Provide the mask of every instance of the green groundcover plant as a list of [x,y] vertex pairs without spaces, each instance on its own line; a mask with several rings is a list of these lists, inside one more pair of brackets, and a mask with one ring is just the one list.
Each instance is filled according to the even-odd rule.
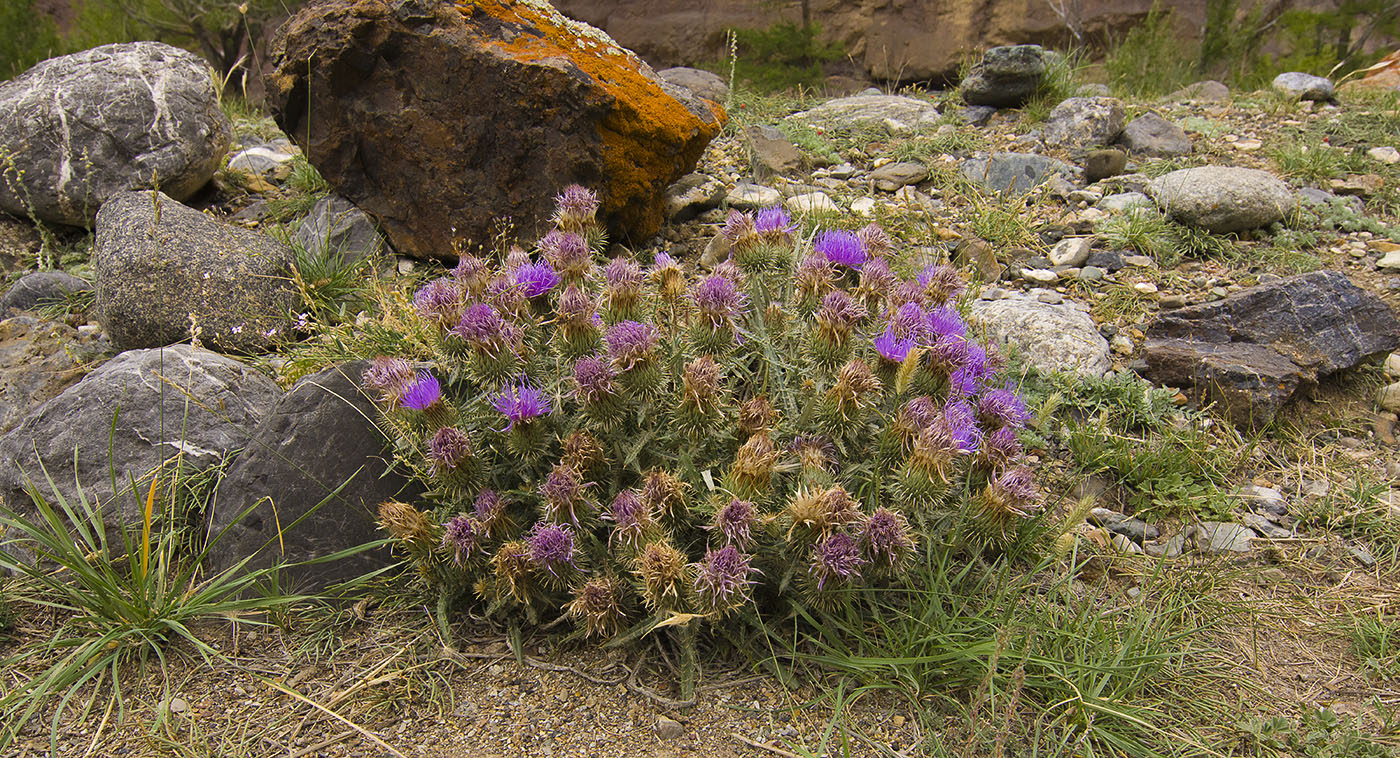
[[655,628],[703,618],[712,621],[795,606],[835,609],[866,587],[901,586],[911,559],[938,544],[972,551],[1001,550],[1026,540],[1041,500],[1016,435],[1028,415],[1022,400],[999,376],[1002,359],[972,338],[958,308],[963,285],[953,268],[910,261],[877,225],[802,236],[783,210],[731,214],[724,227],[733,255],[711,273],[691,277],[664,252],[646,266],[626,256],[605,260],[595,193],[574,185],[559,195],[554,227],[529,253],[519,247],[484,257],[465,254],[451,274],[426,283],[392,320],[419,354],[377,357],[364,378],[394,436],[398,457],[430,486],[423,503],[383,503],[379,521],[447,604],[475,597],[491,613],[534,620],[563,611],[589,637],[624,639]]

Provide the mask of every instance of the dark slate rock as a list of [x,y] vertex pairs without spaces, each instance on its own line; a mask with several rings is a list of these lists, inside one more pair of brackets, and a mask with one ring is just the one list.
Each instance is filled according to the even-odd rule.
[[117,192],[153,186],[178,199],[188,198],[211,178],[228,149],[232,130],[219,104],[217,78],[201,57],[162,43],[146,41],[108,45],[43,61],[9,82],[0,83],[0,152],[10,163],[0,184],[0,208],[25,217],[31,212],[42,220],[87,227],[103,202]]
[[1123,255],[1121,251],[1111,250],[1092,252],[1085,265],[1098,268],[1110,273],[1115,273],[1124,267]]
[[0,319],[13,313],[11,312],[32,310],[45,304],[63,301],[70,293],[91,290],[92,286],[89,282],[62,271],[41,271],[26,274],[14,283],[0,298]]
[[1266,425],[1298,389],[1313,385],[1320,378],[1400,348],[1400,322],[1384,302],[1356,287],[1341,272],[1323,271],[1291,277],[1278,282],[1246,289],[1219,301],[1176,309],[1162,314],[1147,332],[1145,377],[1156,383],[1180,387],[1192,391],[1201,402],[1216,402],[1230,419],[1241,426]]
[[1050,54],[1039,45],[996,46],[985,52],[981,61],[975,64],[961,84],[962,97],[967,104],[998,107],[1017,107],[1025,103],[1043,85],[1050,62]]
[[[367,363],[357,360],[302,379],[275,405],[252,434],[251,442],[231,463],[218,490],[218,508],[211,516],[213,534],[228,529],[223,538],[210,552],[211,565],[218,571],[253,555],[250,565],[264,567],[278,561],[300,562],[383,538],[376,525],[376,509],[383,500],[416,498],[422,489],[389,468],[385,439],[376,427],[377,410],[360,389],[360,380]],[[388,549],[379,549],[329,563],[287,568],[287,576],[300,588],[319,588],[387,565],[391,560]],[[348,480],[349,484],[319,509],[312,510]],[[234,518],[251,507],[251,511],[238,522]]]
[[1023,193],[1046,182],[1055,174],[1072,175],[1073,167],[1059,160],[1035,154],[1023,153],[997,153],[987,157],[971,158],[962,162],[961,171],[968,180],[995,191]]
[[261,233],[220,223],[157,192],[122,192],[106,202],[97,217],[93,264],[97,273],[96,316],[119,350],[156,347],[190,339],[192,317],[198,328],[201,343],[226,352],[260,352],[273,347],[289,326],[288,315],[297,301],[290,274],[294,256],[291,248]]
[[23,512],[32,512],[32,502],[23,489],[28,477],[51,500],[53,493],[45,479],[45,470],[62,496],[75,501],[75,480],[90,502],[102,503],[109,530],[119,523],[140,524],[145,490],[133,497],[128,483],[149,484],[148,474],[164,463],[170,473],[177,455],[185,470],[204,470],[248,443],[250,432],[282,393],[273,381],[250,367],[224,356],[186,345],[125,352],[108,361],[51,400],[35,408],[0,440],[0,503]]
[[1187,155],[1193,150],[1190,138],[1181,127],[1152,111],[1148,111],[1127,124],[1118,140],[1129,152],[1155,157],[1169,157]]
[[387,245],[374,220],[346,199],[332,195],[319,200],[299,225],[292,239],[308,251],[324,257],[333,256],[346,263],[377,257],[386,251]]
[[962,108],[958,111],[958,115],[961,120],[968,125],[978,127],[986,126],[998,109],[991,106],[970,105]]

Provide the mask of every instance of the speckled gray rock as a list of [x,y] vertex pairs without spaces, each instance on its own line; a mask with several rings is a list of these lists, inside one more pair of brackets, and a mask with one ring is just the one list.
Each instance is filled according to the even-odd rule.
[[1050,54],[1039,45],[994,46],[985,52],[981,61],[974,65],[960,85],[963,98],[968,105],[982,105],[1000,108],[1021,106],[1043,85],[1051,60]]
[[882,128],[896,132],[912,131],[936,125],[940,117],[939,111],[930,101],[902,96],[879,94],[859,94],[847,97],[832,99],[817,107],[791,115],[790,119],[848,129],[863,128]]
[[24,275],[11,286],[0,298],[0,318],[4,318],[14,311],[30,310],[47,303],[60,301],[73,292],[91,290],[92,286],[89,282],[62,271],[39,271]]
[[929,169],[921,163],[911,162],[893,162],[879,168],[870,173],[870,178],[877,189],[888,192],[894,192],[905,186],[919,183],[928,179],[930,175]]
[[1134,119],[1125,126],[1117,142],[1132,153],[1156,157],[1168,157],[1186,155],[1192,151],[1192,144],[1184,129],[1154,112],[1150,111]]
[[1024,193],[1044,183],[1056,174],[1067,176],[1073,174],[1074,168],[1065,162],[1041,155],[1026,153],[997,153],[990,156],[969,158],[960,164],[960,170],[967,179],[987,189],[1000,192]]
[[1287,96],[1304,100],[1324,101],[1333,99],[1335,91],[1333,83],[1327,78],[1300,72],[1288,72],[1277,75],[1272,81],[1272,86],[1275,91]]
[[1111,97],[1070,97],[1061,102],[1052,109],[1042,129],[1043,140],[1049,146],[1072,148],[1094,147],[1108,144],[1118,137],[1124,128],[1125,111],[1121,101]]
[[100,362],[109,343],[104,339],[80,339],[77,330],[65,323],[46,321],[26,314],[0,320],[0,433],[10,430],[37,406],[53,398],[83,377],[91,363]]
[[1162,210],[1178,222],[1221,234],[1259,228],[1281,220],[1286,212],[1297,204],[1296,194],[1280,179],[1263,170],[1221,166],[1205,166],[1174,171],[1153,180],[1147,186],[1148,193]]
[[220,107],[216,76],[203,60],[188,52],[155,41],[103,46],[42,62],[9,82],[0,83],[0,155],[8,156],[2,170],[7,181],[0,181],[0,208],[22,216],[31,211],[45,221],[87,227],[104,201],[119,191],[156,186],[172,197],[184,199],[208,182],[228,149],[232,128]]
[[[366,361],[356,361],[327,369],[301,380],[271,408],[251,435],[248,445],[230,463],[218,489],[217,505],[209,523],[214,534],[228,529],[224,539],[210,550],[210,566],[219,571],[253,555],[249,565],[261,567],[276,561],[299,562],[324,556],[381,538],[376,526],[376,507],[385,500],[417,497],[423,488],[390,468],[385,438],[376,427],[377,409],[359,388]],[[327,563],[288,568],[288,575],[301,587],[318,588],[337,580],[349,579],[388,564],[393,559],[385,548]],[[235,517],[251,508],[238,522]]]
[[201,344],[228,352],[255,352],[269,349],[286,330],[291,309],[297,301],[289,277],[293,256],[291,248],[261,233],[222,224],[157,192],[122,192],[106,202],[97,217],[93,265],[96,272],[96,307],[98,319],[119,350],[156,347],[190,339],[192,320],[199,328]]
[[[272,379],[228,357],[184,344],[166,348],[125,352],[108,361],[51,400],[33,409],[0,440],[0,501],[10,508],[33,513],[32,503],[22,488],[25,478],[35,481],[43,495],[53,497],[43,472],[47,471],[61,495],[70,499],[76,496],[75,481],[80,484],[90,502],[102,503],[109,529],[119,523],[140,524],[148,473],[163,464],[172,466],[177,456],[187,471],[201,471],[248,444],[250,432],[282,393]],[[129,483],[136,480],[139,492],[133,497]]]
[[972,303],[971,317],[987,329],[988,338],[1002,345],[1011,346],[1040,370],[1048,372],[1060,371],[1075,372],[1099,378],[1112,366],[1108,343],[1099,332],[1090,316],[1068,304],[1048,304],[1029,299],[1008,298],[994,301],[979,300]]

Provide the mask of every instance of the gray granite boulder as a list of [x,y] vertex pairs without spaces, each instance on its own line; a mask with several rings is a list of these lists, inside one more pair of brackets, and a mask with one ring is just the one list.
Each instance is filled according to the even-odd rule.
[[1286,212],[1297,205],[1296,194],[1280,179],[1263,170],[1222,166],[1205,166],[1174,171],[1153,180],[1147,185],[1148,193],[1163,211],[1178,222],[1220,234],[1259,228],[1281,220]]
[[1335,89],[1333,84],[1328,78],[1299,72],[1287,72],[1278,75],[1272,81],[1271,85],[1274,90],[1286,96],[1304,100],[1325,101],[1333,99],[1335,95]]
[[173,476],[177,460],[184,473],[203,471],[249,443],[251,431],[282,392],[270,378],[228,357],[186,345],[125,352],[108,361],[52,399],[31,410],[13,429],[0,438],[0,503],[22,513],[33,512],[32,502],[25,492],[25,481],[33,482],[43,496],[54,502],[53,488],[74,503],[79,485],[89,502],[101,504],[109,532],[119,524],[140,524],[151,472],[159,468],[161,477]]
[[33,214],[45,221],[82,226],[90,225],[100,206],[111,196],[124,190],[156,187],[173,198],[186,199],[210,179],[229,148],[231,127],[219,104],[218,80],[205,61],[190,53],[155,41],[108,45],[43,61],[11,81],[0,83],[0,170],[0,208],[18,215]]
[[93,265],[96,272],[96,307],[98,319],[119,350],[155,347],[191,339],[193,322],[202,344],[227,352],[256,352],[268,350],[286,333],[292,308],[299,302],[289,276],[294,257],[291,248],[261,233],[223,224],[160,193],[144,191],[120,193],[104,204],[97,217]]
[[989,106],[1000,108],[1021,106],[1043,86],[1051,60],[1051,54],[1039,45],[995,46],[985,52],[981,61],[974,65],[961,84],[962,97],[967,104]]
[[1108,344],[1088,314],[1067,304],[1047,304],[1031,298],[1014,297],[990,301],[978,300],[971,304],[971,319],[986,329],[988,338],[1001,345],[1012,347],[1038,369],[1046,372],[1067,371],[1100,378],[1112,366]]
[[[209,559],[214,570],[226,569],[251,556],[250,566],[264,567],[276,562],[296,563],[322,557],[384,537],[375,524],[377,506],[388,499],[414,499],[422,492],[421,487],[390,468],[386,441],[376,425],[379,412],[359,388],[366,361],[356,361],[322,371],[301,380],[273,406],[253,432],[244,450],[231,462],[218,488],[217,506],[210,518],[211,532],[224,535],[211,549]],[[386,547],[327,563],[288,567],[285,575],[300,589],[314,589],[388,565],[393,560]]]
[[1054,147],[1075,148],[1095,147],[1108,144],[1118,137],[1124,127],[1125,111],[1121,101],[1111,97],[1070,97],[1061,102],[1052,109],[1043,127],[1043,138],[1046,144]]
[[1246,289],[1221,300],[1164,312],[1148,330],[1144,354],[1147,365],[1144,376],[1155,383],[1183,388],[1201,404],[1214,403],[1225,416],[1242,427],[1268,424],[1297,391],[1315,385],[1318,379],[1400,348],[1400,322],[1385,302],[1357,287],[1338,271],[1320,271]]

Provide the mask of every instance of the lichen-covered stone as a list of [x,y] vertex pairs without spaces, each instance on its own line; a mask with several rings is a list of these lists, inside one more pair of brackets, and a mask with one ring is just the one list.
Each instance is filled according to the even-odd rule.
[[615,238],[644,239],[657,232],[664,218],[667,186],[690,171],[724,120],[719,107],[659,78],[645,63],[597,29],[565,18],[542,0],[483,0],[454,4],[440,0],[325,0],[306,6],[283,27],[274,43],[274,70],[267,82],[278,122],[340,194],[377,219],[396,250],[419,257],[450,257],[459,238],[488,244],[501,219],[509,219],[523,236],[532,236],[549,217],[555,193],[571,183],[598,189],[602,204],[599,215]]
[[209,181],[229,147],[232,129],[220,106],[217,79],[207,64],[196,55],[156,41],[108,45],[47,60],[8,82],[0,83],[0,209],[57,223],[88,227],[103,202],[118,191],[155,187],[174,198],[184,200]]

